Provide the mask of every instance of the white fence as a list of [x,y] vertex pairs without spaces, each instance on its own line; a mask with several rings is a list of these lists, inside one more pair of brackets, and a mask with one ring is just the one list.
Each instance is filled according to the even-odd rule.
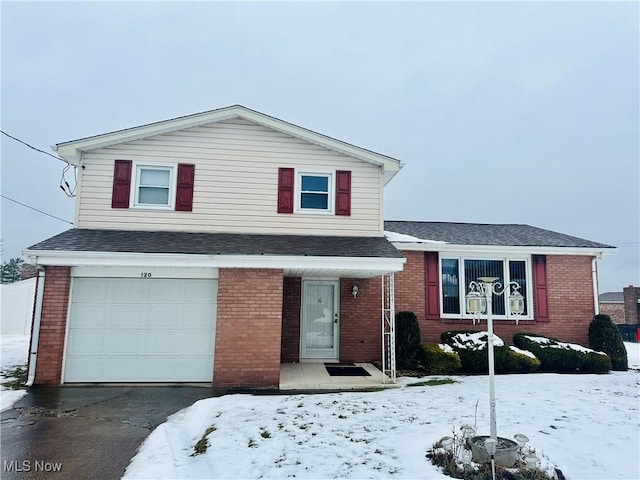
[[7,335],[26,335],[30,333],[35,292],[36,278],[33,278],[10,284],[6,284],[0,285],[0,334]]

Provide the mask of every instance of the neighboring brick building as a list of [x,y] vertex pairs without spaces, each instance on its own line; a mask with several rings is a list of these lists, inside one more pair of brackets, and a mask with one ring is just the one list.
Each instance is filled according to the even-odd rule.
[[636,325],[640,324],[640,287],[630,286],[624,287],[622,292],[606,292],[599,295],[599,299],[600,313],[609,315],[615,324]]

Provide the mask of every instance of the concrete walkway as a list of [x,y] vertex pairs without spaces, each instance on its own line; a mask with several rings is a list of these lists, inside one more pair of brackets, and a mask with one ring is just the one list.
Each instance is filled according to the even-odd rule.
[[226,391],[209,387],[171,386],[165,387],[94,387],[34,388],[10,409],[0,414],[1,457],[0,474],[1,479],[67,479],[72,478],[119,479],[141,443],[155,427],[164,422],[168,416],[188,406],[201,399],[223,395]]

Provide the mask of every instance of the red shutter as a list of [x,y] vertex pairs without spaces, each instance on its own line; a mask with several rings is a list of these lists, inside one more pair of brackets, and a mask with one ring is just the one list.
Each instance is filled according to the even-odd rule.
[[542,255],[532,255],[533,271],[534,303],[534,317],[537,321],[544,322],[549,322],[548,293],[546,266],[546,256]]
[[426,304],[426,319],[440,319],[440,310],[439,299],[440,295],[439,290],[439,257],[437,252],[425,252],[425,278]]
[[336,190],[335,199],[336,203],[335,214],[338,215],[350,216],[351,212],[351,171],[336,171]]
[[114,173],[112,195],[112,208],[129,208],[132,161],[130,160],[115,160],[114,169]]
[[286,213],[288,214],[293,213],[294,195],[294,168],[279,168],[278,177],[278,194],[277,213]]
[[193,198],[194,182],[195,165],[191,164],[178,164],[177,177],[176,199],[175,206],[175,211],[192,211]]

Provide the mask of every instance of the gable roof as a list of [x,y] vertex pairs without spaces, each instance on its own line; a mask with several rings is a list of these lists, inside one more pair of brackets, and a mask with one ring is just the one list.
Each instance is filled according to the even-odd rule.
[[235,105],[227,107],[198,113],[111,132],[70,141],[59,143],[52,147],[60,157],[72,164],[80,165],[83,152],[175,131],[223,121],[235,118],[241,118],[337,152],[350,156],[381,167],[385,184],[402,168],[403,164],[397,159],[368,150],[284,121],[240,105]]
[[413,244],[423,243],[437,250],[443,246],[440,242],[447,244],[462,246],[484,246],[550,248],[569,249],[585,249],[599,251],[617,248],[612,246],[564,234],[523,224],[491,224],[469,223],[436,222],[400,221],[384,221],[384,230],[410,236],[406,238],[390,239],[398,248],[402,249],[402,243]]

